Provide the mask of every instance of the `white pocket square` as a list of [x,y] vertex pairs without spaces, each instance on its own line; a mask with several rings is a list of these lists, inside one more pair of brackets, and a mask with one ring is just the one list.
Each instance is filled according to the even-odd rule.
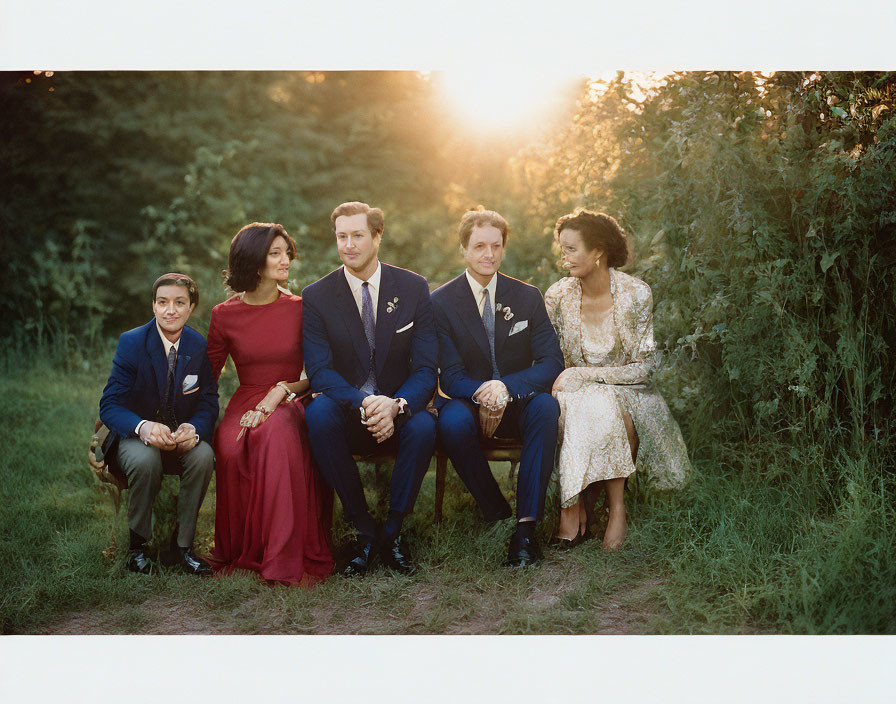
[[396,334],[401,333],[413,327],[414,323],[412,320],[411,322],[406,325],[400,329],[396,330]]
[[197,385],[198,381],[198,375],[192,374],[184,376],[182,392],[187,393]]
[[515,323],[511,329],[509,336],[511,336],[525,329],[528,325],[528,320],[523,320]]

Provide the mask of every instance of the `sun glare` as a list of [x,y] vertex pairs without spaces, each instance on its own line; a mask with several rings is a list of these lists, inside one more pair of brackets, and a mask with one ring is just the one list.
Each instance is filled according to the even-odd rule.
[[539,71],[471,69],[454,69],[440,73],[441,88],[448,107],[462,121],[478,129],[490,131],[518,129],[546,117],[559,106],[571,87],[577,82],[577,76]]

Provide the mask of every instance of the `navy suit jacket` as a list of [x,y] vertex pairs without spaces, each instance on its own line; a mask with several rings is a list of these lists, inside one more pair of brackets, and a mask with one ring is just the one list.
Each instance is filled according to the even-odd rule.
[[[113,361],[113,367],[100,401],[100,420],[111,430],[103,446],[106,456],[110,456],[119,438],[136,437],[135,430],[141,419],[155,421],[167,386],[167,359],[154,317],[147,324],[121,334]],[[198,332],[185,325],[180,336],[175,374],[175,389],[174,411],[179,422],[193,424],[201,440],[211,443],[219,408],[217,385],[212,375],[206,351],[206,339]],[[184,388],[187,375],[196,375],[196,382]]]
[[[381,394],[406,400],[412,413],[425,409],[436,387],[438,349],[428,285],[425,278],[415,273],[380,262],[382,267],[377,307],[374,357],[377,385]],[[369,348],[358,309],[342,267],[303,289],[303,348],[305,368],[313,391],[323,393],[347,408],[359,408],[365,394],[359,390],[368,377]]]
[[[501,304],[502,310],[495,313],[495,355],[501,381],[505,384],[512,400],[523,400],[542,392],[549,392],[555,379],[564,370],[564,362],[557,337],[548,317],[542,295],[536,287],[498,272],[494,305]],[[439,343],[440,390],[451,398],[470,399],[482,383],[492,378],[490,350],[484,326],[472,291],[464,273],[431,293]],[[511,319],[506,319],[503,310],[510,307]]]

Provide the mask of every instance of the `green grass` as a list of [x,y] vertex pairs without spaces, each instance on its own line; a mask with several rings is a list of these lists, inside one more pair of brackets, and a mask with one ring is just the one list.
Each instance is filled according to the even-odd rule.
[[[156,632],[426,634],[459,633],[893,633],[896,629],[896,558],[893,472],[872,451],[827,453],[815,447],[702,443],[693,480],[686,490],[670,494],[649,493],[634,481],[627,495],[631,529],[624,549],[604,554],[594,540],[563,556],[546,549],[546,560],[537,568],[519,572],[501,567],[512,524],[485,525],[457,477],[450,471],[443,525],[432,525],[434,471],[428,473],[415,510],[405,523],[420,569],[410,578],[379,571],[360,581],[334,577],[310,590],[264,585],[249,575],[201,581],[166,571],[148,578],[123,572],[124,550],[109,558],[102,554],[112,543],[127,546],[124,508],[118,516],[86,467],[85,452],[110,360],[103,357],[77,365],[39,353],[27,361],[7,355],[0,363],[2,481],[0,485],[0,629],[4,633],[79,632],[126,633]],[[172,527],[176,478],[166,478],[158,502],[154,540],[164,544]],[[214,483],[200,515],[196,544],[206,550],[213,537]],[[334,538],[343,544],[349,535],[337,500]],[[378,482],[372,467],[363,469],[373,506]],[[493,467],[509,494],[506,463]],[[540,527],[543,544],[555,525],[547,519]],[[551,488],[548,515],[556,516],[556,490]]]

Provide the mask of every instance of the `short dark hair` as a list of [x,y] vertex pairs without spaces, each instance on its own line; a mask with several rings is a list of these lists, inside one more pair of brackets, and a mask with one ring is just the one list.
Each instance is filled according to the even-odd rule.
[[261,279],[259,269],[264,267],[271,244],[276,237],[283,237],[287,245],[288,256],[292,261],[296,256],[296,246],[294,241],[281,224],[272,223],[261,223],[255,222],[243,227],[232,239],[229,255],[229,268],[223,272],[225,285],[231,288],[234,292],[254,291]]
[[628,238],[616,220],[611,216],[601,212],[592,211],[584,208],[577,208],[573,213],[565,215],[557,221],[554,231],[554,238],[558,243],[560,234],[564,229],[571,229],[580,232],[585,244],[590,250],[599,249],[607,256],[607,265],[615,268],[623,266],[628,262],[631,256],[631,251]]
[[330,217],[331,225],[335,228],[335,222],[338,217],[343,216],[349,216],[363,213],[367,215],[367,225],[372,235],[382,235],[384,228],[384,214],[382,210],[378,208],[371,208],[367,203],[356,201],[342,203],[335,208]]
[[502,238],[502,245],[506,246],[506,242],[509,235],[509,226],[505,218],[495,211],[491,210],[486,210],[481,204],[474,209],[467,211],[462,217],[458,232],[458,236],[462,247],[467,247],[472,231],[475,227],[492,226],[496,228],[501,232]]
[[190,304],[195,306],[199,300],[199,292],[198,285],[188,276],[183,274],[171,272],[161,275],[154,283],[152,289],[152,301],[155,302],[157,296],[157,292],[160,287],[166,285],[174,285],[184,287],[188,292]]

